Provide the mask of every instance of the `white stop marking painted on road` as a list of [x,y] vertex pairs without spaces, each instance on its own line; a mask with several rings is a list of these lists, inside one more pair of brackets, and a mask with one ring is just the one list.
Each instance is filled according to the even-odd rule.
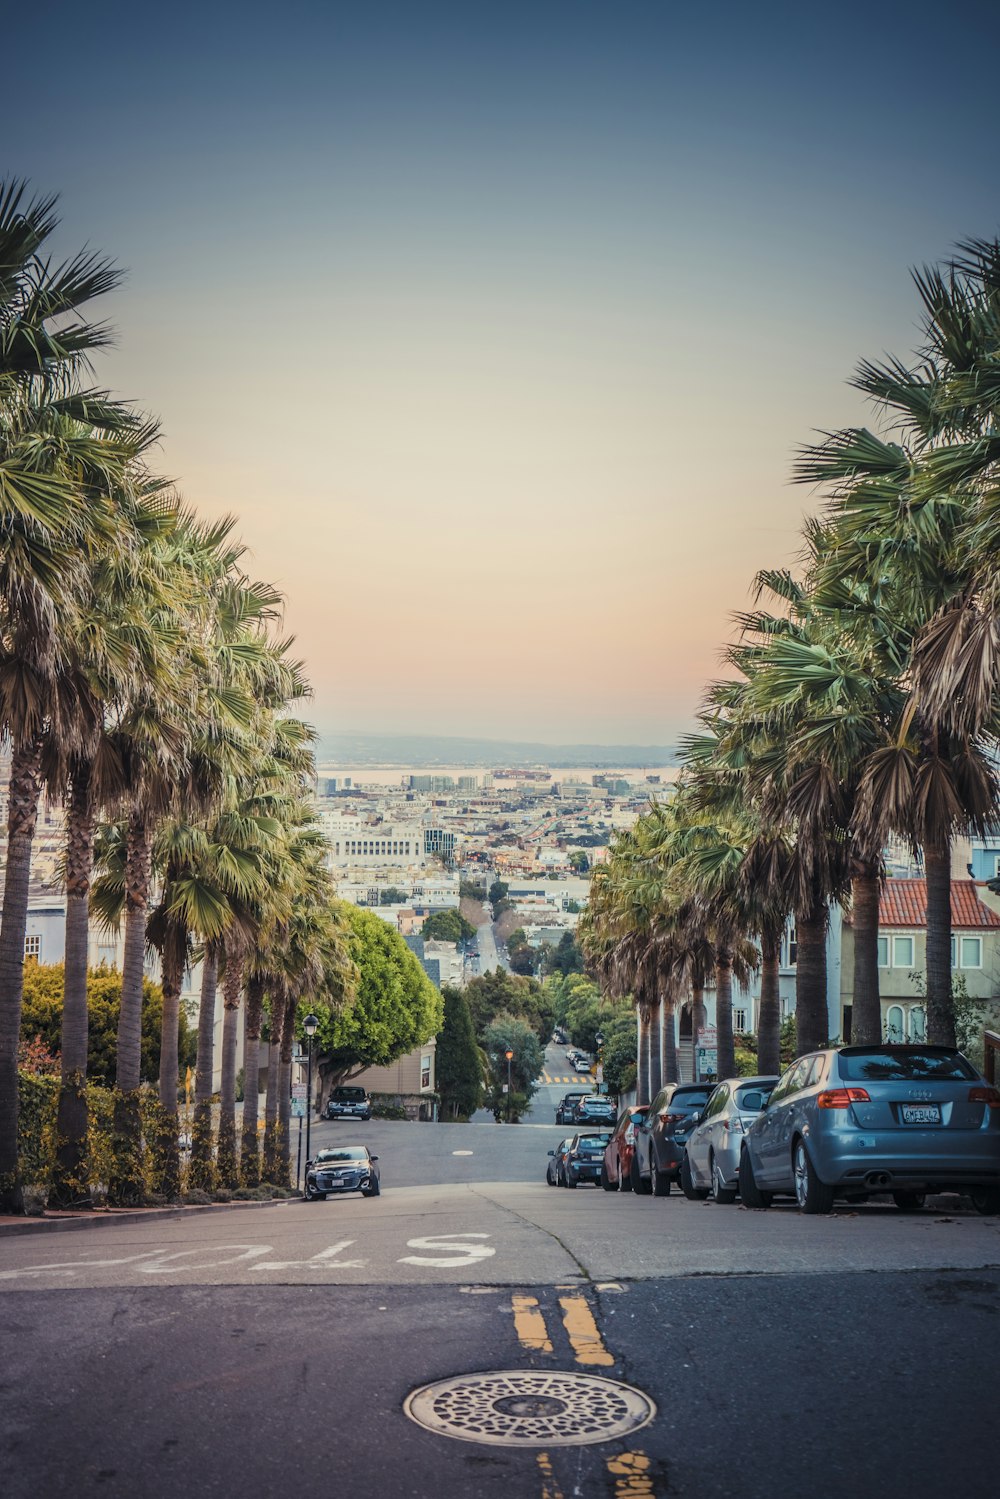
[[456,1150],[452,1152],[453,1156],[461,1156],[465,1157],[472,1156],[473,1152],[470,1150]]
[[[460,1241],[490,1238],[488,1233],[458,1233],[453,1234],[415,1238],[407,1241],[407,1248],[438,1251],[438,1255],[409,1255],[400,1258],[399,1263],[440,1268],[458,1267],[475,1263],[495,1255],[496,1249],[483,1244],[465,1243]],[[445,1251],[446,1257],[441,1256],[440,1251]]]

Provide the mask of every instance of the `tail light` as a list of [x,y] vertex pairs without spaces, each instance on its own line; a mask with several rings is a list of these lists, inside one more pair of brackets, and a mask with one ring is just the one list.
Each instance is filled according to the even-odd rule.
[[634,1127],[630,1124],[624,1132],[624,1142],[629,1145],[634,1145]]
[[984,1103],[991,1109],[1000,1109],[1000,1092],[995,1088],[987,1086],[972,1087],[969,1092],[969,1102],[977,1102]]
[[740,1116],[737,1115],[723,1121],[723,1126],[724,1130],[735,1133],[741,1134],[745,1132],[744,1124]]
[[683,1122],[688,1116],[682,1113],[672,1113],[664,1112],[658,1116],[663,1124],[675,1124]]
[[826,1109],[846,1109],[854,1103],[865,1102],[871,1102],[868,1092],[862,1088],[842,1088],[831,1090],[822,1091],[817,1095],[816,1102],[818,1107]]

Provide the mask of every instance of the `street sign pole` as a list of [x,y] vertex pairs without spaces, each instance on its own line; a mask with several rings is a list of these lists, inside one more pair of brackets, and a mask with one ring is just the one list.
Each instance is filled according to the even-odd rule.
[[296,1192],[299,1192],[299,1186],[301,1170],[302,1150],[302,1115],[298,1116],[298,1137],[297,1156],[296,1179]]

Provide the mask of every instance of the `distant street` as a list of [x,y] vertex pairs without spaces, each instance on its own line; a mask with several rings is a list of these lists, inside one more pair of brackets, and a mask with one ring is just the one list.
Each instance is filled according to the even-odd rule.
[[477,928],[477,943],[479,958],[479,973],[482,974],[502,968],[497,949],[492,925],[488,922]]
[[[841,1209],[828,1218],[803,1218],[789,1203],[760,1214],[689,1201],[546,1187],[546,1153],[567,1131],[551,1123],[554,1100],[566,1085],[553,1082],[524,1125],[320,1124],[313,1144],[360,1139],[381,1157],[383,1196],[197,1213],[158,1221],[0,1238],[0,1287],[7,1331],[5,1493],[19,1499],[55,1491],[172,1499],[182,1489],[260,1499],[288,1489],[347,1492],[355,1499],[665,1495],[805,1498],[817,1489],[914,1499],[992,1494],[992,1369],[1000,1290],[1000,1228],[995,1221],[938,1211],[904,1216],[885,1206]],[[451,1438],[419,1428],[402,1411],[406,1394],[427,1381],[484,1370],[587,1372],[635,1386],[657,1404],[652,1422],[629,1437],[525,1450]]]

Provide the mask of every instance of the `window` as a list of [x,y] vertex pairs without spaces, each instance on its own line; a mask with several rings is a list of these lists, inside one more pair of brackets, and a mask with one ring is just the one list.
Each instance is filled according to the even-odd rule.
[[982,968],[982,939],[978,937],[961,936],[960,941],[961,968]]
[[915,1006],[910,1009],[909,1021],[910,1031],[909,1040],[914,1043],[924,1043],[926,1039],[926,1018],[924,1009],[920,1006]]
[[25,943],[24,952],[25,958],[34,958],[36,961],[40,959],[41,943],[41,938],[40,934],[25,935]]
[[878,939],[878,968],[889,968],[889,938],[881,935]]
[[893,966],[897,968],[913,968],[914,940],[912,936],[893,936]]
[[738,1008],[733,1011],[733,1023],[734,1031],[739,1034],[745,1034],[747,1031],[747,1012],[745,1008]]
[[885,1032],[887,1041],[901,1043],[905,1038],[903,1024],[903,1009],[897,1005],[891,1005],[887,1012]]
[[724,1084],[718,1087],[710,1096],[705,1112],[705,1117],[714,1117],[723,1111],[729,1098],[729,1088]]
[[783,966],[792,967],[796,965],[797,957],[797,937],[795,925],[793,924],[788,927],[785,938],[786,954],[787,960]]
[[421,1059],[421,1089],[429,1089],[431,1086],[431,1057],[428,1055],[423,1055]]

